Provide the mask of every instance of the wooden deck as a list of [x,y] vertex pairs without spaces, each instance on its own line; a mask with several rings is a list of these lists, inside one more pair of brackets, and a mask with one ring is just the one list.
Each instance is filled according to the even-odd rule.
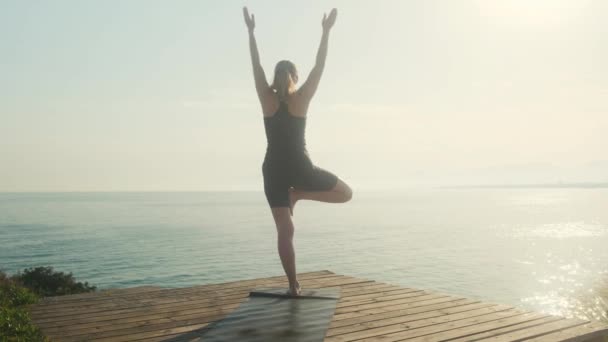
[[[298,278],[303,287],[309,288],[337,286],[341,287],[341,298],[325,338],[326,342],[361,341],[523,341],[608,341],[608,325],[532,312],[505,305],[490,303],[423,290],[402,287],[370,280],[335,274],[329,271],[300,273]],[[34,322],[54,341],[199,341],[200,330],[211,322],[222,319],[246,299],[250,290],[258,286],[288,286],[285,276],[273,277],[181,288],[140,287],[50,298],[46,298],[29,309]]]

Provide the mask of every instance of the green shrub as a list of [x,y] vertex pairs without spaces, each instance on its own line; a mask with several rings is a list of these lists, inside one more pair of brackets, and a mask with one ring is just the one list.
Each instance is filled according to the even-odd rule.
[[37,296],[26,288],[21,287],[16,284],[9,282],[4,283],[0,284],[0,305],[3,307],[15,307],[34,303],[38,300]]
[[28,313],[23,307],[11,307],[2,305],[0,308],[0,341],[30,342],[49,341],[41,332],[37,327],[32,324]]
[[37,267],[27,269],[9,277],[4,272],[0,271],[0,342],[44,342],[49,341],[33,323],[25,306],[37,302],[39,296],[54,296],[95,291],[96,287],[89,284],[75,281],[71,273],[57,272],[51,267]]
[[27,289],[20,286],[9,278],[2,272],[0,272],[0,341],[21,341],[25,342],[48,341],[43,335],[37,327],[33,325],[27,311],[23,305],[35,303],[38,299],[36,295]]
[[72,273],[67,273],[54,271],[52,267],[38,267],[34,268],[29,268],[20,273],[15,274],[11,278],[20,284],[29,289],[38,295],[43,297],[91,292],[96,290],[96,286],[91,286],[86,282],[77,282],[73,277]]

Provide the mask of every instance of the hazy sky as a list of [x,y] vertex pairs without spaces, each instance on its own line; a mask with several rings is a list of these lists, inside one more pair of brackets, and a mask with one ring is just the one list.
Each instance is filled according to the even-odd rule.
[[117,1],[23,1],[0,1],[0,191],[225,190],[262,190],[261,166],[266,146],[262,116],[253,85],[246,29],[240,8],[245,4],[256,17],[256,35],[263,65],[270,80],[275,62],[283,58],[295,61],[304,80],[313,64],[320,37],[322,13],[336,6],[340,13],[331,35],[325,73],[308,114],[307,139],[309,152],[316,164],[333,171],[357,189],[434,185],[576,181],[608,181],[608,2],[579,0],[347,1]]

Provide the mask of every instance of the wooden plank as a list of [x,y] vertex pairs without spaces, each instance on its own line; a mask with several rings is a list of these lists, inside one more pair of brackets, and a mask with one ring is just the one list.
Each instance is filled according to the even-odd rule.
[[409,292],[395,295],[388,295],[371,298],[367,298],[362,300],[346,301],[342,301],[338,303],[338,308],[343,308],[353,306],[360,306],[366,304],[378,303],[383,302],[393,302],[404,299],[418,299],[423,296],[430,295],[434,295],[423,291],[417,291],[413,292]]
[[[157,323],[165,323],[180,320],[191,319],[201,315],[201,312],[196,309],[186,311],[177,313],[173,312],[164,314],[162,313],[152,312],[151,314],[122,319],[118,322],[114,321],[100,321],[96,320],[88,323],[76,324],[72,321],[67,321],[65,326],[58,326],[56,325],[44,328],[46,333],[55,333],[60,331],[66,336],[71,336],[85,334],[93,331],[98,332],[127,328],[133,327],[137,325],[149,325]],[[375,296],[368,299],[380,300],[383,298],[390,298],[394,291],[386,292],[381,289],[374,293],[365,296]],[[346,306],[352,302],[347,299],[352,298],[361,298],[357,296],[358,292],[351,291],[342,296],[343,303],[338,305]],[[234,304],[232,309],[239,305]],[[360,288],[353,288],[356,290]],[[365,289],[366,287],[360,287]]]
[[63,317],[59,320],[53,318],[49,321],[42,318],[35,320],[36,324],[43,328],[62,325],[76,325],[84,323],[100,321],[114,321],[130,317],[144,316],[150,314],[161,312],[170,313],[176,315],[184,310],[193,309],[200,309],[200,313],[210,312],[213,313],[225,313],[225,306],[231,304],[238,304],[246,299],[247,293],[244,293],[241,297],[229,300],[225,300],[205,306],[202,305],[206,299],[177,306],[170,306],[162,305],[156,306],[152,305],[147,307],[128,310],[107,311],[87,315]]
[[[287,284],[287,280],[285,276],[276,276],[267,278],[251,279],[219,284],[207,284],[193,287],[179,288],[162,288],[159,290],[149,291],[145,291],[141,293],[130,293],[119,295],[106,295],[104,291],[97,293],[98,295],[86,300],[80,299],[73,301],[61,301],[36,304],[28,308],[32,314],[41,313],[56,312],[63,309],[70,310],[81,308],[88,306],[101,306],[105,303],[110,303],[120,301],[128,301],[132,299],[142,299],[177,298],[179,301],[179,295],[187,295],[191,294],[195,295],[211,293],[216,290],[221,289],[225,290],[230,289],[245,289],[251,286],[265,286],[269,283],[276,284]],[[337,278],[342,277],[329,271],[323,271],[319,272],[311,272],[299,275],[303,279],[317,279],[325,277],[333,277]],[[70,296],[60,296],[63,297],[72,297]]]
[[35,323],[43,328],[49,326],[66,326],[90,322],[101,321],[114,321],[130,317],[135,317],[145,315],[154,312],[175,313],[186,310],[193,309],[200,309],[200,313],[207,312],[216,312],[221,311],[228,306],[237,305],[245,299],[246,295],[241,298],[208,305],[202,305],[197,302],[192,302],[187,305],[169,306],[152,306],[134,309],[123,309],[115,311],[106,311],[89,315],[77,316],[79,315],[61,317],[61,319],[53,318],[49,321],[42,318],[33,319]]
[[[175,322],[171,322],[156,324],[138,326],[130,328],[119,329],[78,335],[74,336],[66,336],[62,335],[61,341],[69,342],[74,341],[90,341],[100,339],[125,340],[123,336],[129,336],[146,333],[146,336],[156,336],[157,333],[170,329],[178,329],[181,327],[186,326],[207,324],[211,322],[208,318],[203,317],[201,318],[194,318],[187,320]],[[128,337],[126,340],[130,340]]]
[[[383,283],[379,282],[374,282],[361,289],[361,291],[367,291],[371,290],[376,291],[387,291],[399,289],[410,289],[390,284]],[[345,293],[343,292],[353,291],[351,288],[351,290],[343,288],[341,292]],[[418,290],[416,289],[411,289],[414,290]]]
[[[119,325],[121,320],[125,318],[121,317],[118,317],[114,314],[109,316],[109,320],[107,323],[111,326],[115,325]],[[65,322],[71,326],[71,327],[66,326],[62,327],[66,330],[78,329],[79,323],[78,318],[76,321],[73,319]],[[209,312],[209,314],[216,314],[212,318],[216,319],[220,319],[228,313],[226,309],[225,311],[220,313],[214,312]],[[193,322],[185,321],[187,322],[179,321],[176,322],[176,318],[172,317],[170,324],[176,325],[183,324],[190,324]],[[97,324],[91,324],[91,326],[87,327],[88,333],[97,330]],[[47,327],[42,327],[45,332],[50,335],[54,332],[51,328]],[[169,316],[177,316],[178,317],[185,312],[180,311],[176,312],[172,312]],[[142,316],[135,316],[139,319],[142,318],[146,318],[146,321],[149,316],[144,315]],[[153,322],[144,322],[148,326],[153,328],[154,324],[149,324]],[[85,332],[82,331],[76,331],[75,334],[81,335]],[[83,339],[88,339],[93,336],[84,336]],[[205,317],[205,322],[210,321],[209,317]],[[92,321],[98,320],[98,318],[93,317]],[[56,329],[55,331],[60,331],[60,329]],[[196,322],[196,323],[200,323],[200,320]],[[170,323],[166,321],[162,323]],[[193,318],[192,315],[188,318]],[[57,328],[55,325],[53,328]]]
[[[165,305],[169,306],[178,305],[182,303],[190,303],[194,301],[199,302],[206,299],[211,302],[218,302],[224,300],[229,300],[236,297],[241,297],[249,292],[250,288],[241,288],[237,291],[232,289],[223,290],[219,290],[198,296],[192,296],[185,298],[176,297],[172,299],[152,299],[143,301],[135,299],[131,300],[117,299],[115,303],[94,306],[76,307],[65,308],[61,307],[57,308],[53,307],[48,308],[44,311],[30,311],[32,317],[36,317],[43,316],[47,318],[67,316],[78,316],[82,317],[82,315],[100,312],[123,309],[131,309],[145,307],[152,305]],[[311,287],[316,287],[321,284],[313,280],[303,280],[301,283]],[[348,278],[342,277],[337,279],[343,280]]]
[[205,327],[207,323],[203,324],[197,324],[184,326],[156,331],[136,333],[134,334],[118,336],[117,337],[97,338],[92,339],[89,341],[104,342],[128,342],[132,341],[141,340],[147,341],[155,337],[161,337],[166,338],[167,335],[182,334],[191,332],[195,330],[199,330]]
[[[131,341],[136,342],[144,341],[149,342],[165,342],[169,341],[174,342],[180,341],[181,342],[202,342],[204,341],[200,334],[195,330],[189,332],[183,333],[173,334],[148,338],[131,340]],[[136,338],[138,337],[133,337]],[[600,341],[603,342],[605,341]]]
[[[56,325],[44,328],[47,334],[51,334],[61,332],[66,336],[70,336],[85,333],[91,330],[97,331],[101,331],[117,329],[127,327],[126,324],[131,323],[140,322],[140,324],[145,324],[160,323],[184,319],[188,319],[201,316],[201,313],[199,309],[192,309],[177,313],[157,313],[155,312],[149,315],[145,315],[126,318],[121,319],[118,323],[115,321],[100,321],[96,320],[89,323],[74,324],[73,321],[66,322],[66,326],[58,326]],[[233,304],[229,309],[235,309],[239,304]],[[382,295],[383,293],[380,288],[377,293],[378,296]],[[349,297],[348,293],[341,299],[348,299]],[[361,287],[365,289],[368,287]]]
[[[470,321],[476,323],[488,320],[493,320],[505,317],[522,314],[522,312],[503,305],[496,305],[490,307],[482,308],[462,313],[449,314],[424,320],[404,323],[392,323],[388,325],[383,324],[381,320],[379,326],[362,331],[337,335],[326,338],[326,342],[345,342],[347,341],[372,339],[377,337],[383,335],[383,341],[387,340],[394,341],[401,339],[417,337],[416,333],[423,335],[430,329],[446,329],[451,326],[466,323]],[[418,331],[413,334],[412,331]]]
[[[378,313],[358,315],[359,316],[344,319],[336,320],[334,315],[334,319],[330,325],[330,329],[337,328],[349,325],[387,318],[397,317],[402,315],[413,314],[437,311],[444,309],[481,303],[479,301],[467,299],[459,299],[457,300],[452,300],[441,302],[436,304],[414,307],[407,309],[399,309],[395,310],[390,308],[382,312]],[[494,305],[492,304],[482,303],[485,305]]]
[[[387,302],[372,303],[357,305],[350,306],[342,308],[338,308],[335,315],[338,315],[351,312],[377,308],[378,309],[388,306],[397,306],[399,305],[416,303],[418,307],[419,306],[434,304],[432,301],[441,298],[449,298],[449,296],[440,295],[432,294],[427,294],[418,296]],[[458,299],[454,297],[451,297],[453,300]]]
[[[140,303],[134,302],[131,304],[124,303],[113,308],[102,307],[96,308],[89,308],[81,310],[76,309],[68,310],[50,310],[44,313],[36,312],[32,312],[31,315],[35,320],[41,324],[49,322],[63,321],[75,318],[93,317],[111,315],[118,313],[134,312],[138,310],[175,307],[185,305],[203,305],[214,306],[223,303],[230,304],[235,300],[240,301],[248,295],[250,288],[245,288],[236,293],[231,294],[227,297],[216,296],[217,291],[212,297],[202,296],[198,298],[191,298],[190,300],[164,303],[158,303],[154,302],[146,303]],[[309,281],[303,279],[302,283],[309,288],[353,284],[360,284],[368,282],[349,277],[339,277],[330,281],[316,282],[314,279]]]
[[[268,280],[271,281],[287,281],[287,278],[284,274],[279,276],[275,276],[260,278],[253,278],[229,281],[230,282],[203,284],[194,286],[177,288],[171,288],[174,289],[191,289],[195,290],[201,288],[228,287],[240,284],[250,284]],[[110,289],[97,292],[71,295],[54,297],[46,297],[45,300],[47,299],[61,301],[78,301],[81,299],[87,300],[87,295],[91,294],[108,292],[111,293],[116,290],[118,295],[119,293],[126,289]],[[322,270],[320,271],[306,272],[298,273],[298,277],[307,277],[309,278],[317,276],[330,275],[336,275],[335,273],[328,270]],[[160,287],[159,290],[167,289]]]
[[[174,325],[187,324],[191,324],[194,322],[188,321],[184,321],[186,322],[179,320],[181,321],[175,322],[170,323]],[[154,326],[153,322],[145,322],[147,326],[153,328]],[[80,336],[86,338],[84,339],[89,339],[93,337],[94,336]],[[109,325],[114,325],[115,322],[112,321],[107,323],[111,324]],[[164,328],[169,327],[166,325],[165,325],[160,326]],[[173,320],[177,320],[177,318],[173,316]],[[82,331],[78,331],[77,333],[82,334]],[[72,327],[78,328],[78,325]],[[73,320],[70,324],[74,324]],[[195,322],[200,324],[200,321]],[[187,318],[191,318],[193,317],[189,317]],[[129,328],[133,328],[135,327],[131,327]],[[120,323],[116,324],[119,325]]]
[[[151,299],[167,297],[171,298],[182,295],[200,295],[213,292],[220,289],[223,290],[234,289],[236,290],[248,288],[252,286],[264,286],[267,284],[287,284],[287,279],[283,276],[284,279],[274,279],[282,277],[273,277],[239,281],[222,284],[208,284],[199,286],[182,288],[160,288],[152,290],[146,290],[123,293],[124,292],[105,291],[83,294],[89,296],[85,298],[80,297],[76,300],[66,300],[61,297],[71,297],[76,295],[49,297],[45,298],[39,303],[30,308],[30,312],[45,312],[57,310],[61,308],[71,309],[72,308],[80,308],[90,306],[100,306],[107,302],[114,302],[118,300],[153,298]],[[298,275],[299,279],[305,280],[331,278],[340,278],[345,276],[333,274],[321,274],[311,273],[307,274]]]
[[382,290],[370,291],[363,291],[365,290],[358,291],[354,294],[347,297],[341,297],[340,301],[344,302],[348,301],[349,302],[357,302],[370,299],[376,298],[380,295],[384,296],[395,295],[399,295],[418,292],[422,292],[422,290],[408,289],[401,289],[397,288],[397,289]]
[[[63,341],[90,340],[100,339],[117,340],[130,340],[137,334],[145,334],[146,337],[150,337],[157,336],[157,334],[164,334],[169,329],[179,329],[180,327],[198,325],[203,322],[197,319],[192,319],[192,320],[176,322],[170,324],[154,325],[148,325],[131,329],[122,329],[105,333],[97,334],[93,334],[89,336],[79,336],[79,338],[67,338]],[[311,317],[315,317],[317,312],[325,309],[317,307],[311,307],[300,312],[309,313]],[[276,311],[274,312],[270,312],[265,316],[270,322],[274,321],[273,316],[278,318],[279,315],[284,315],[284,313],[280,311]],[[245,318],[245,320],[253,318]]]
[[[437,310],[446,309],[445,307],[443,309],[439,306],[445,306],[451,304],[453,305],[460,303],[463,305],[451,306],[447,307],[448,313],[450,312],[450,308],[454,308],[463,307],[467,305],[474,304],[481,304],[487,306],[493,306],[497,304],[484,304],[477,301],[472,300],[468,299],[462,299],[460,300],[437,304],[431,307],[433,310],[427,312],[432,313],[433,311],[437,312]],[[158,342],[163,341],[170,338],[176,338],[184,335],[184,333],[180,334],[167,335],[153,338],[145,338],[146,341],[154,342]],[[419,307],[408,310],[403,310],[397,313],[403,314],[414,313],[423,308]],[[378,317],[376,316],[382,314],[371,314],[366,316],[355,318],[355,320],[362,318],[372,319]],[[331,327],[326,336],[331,336],[332,329]],[[344,319],[342,322],[347,322],[354,319]],[[335,321],[335,320],[331,323],[334,324],[342,321]],[[192,337],[196,336],[196,334],[192,334]],[[382,320],[382,317],[378,318]]]
[[[134,328],[141,325],[152,326],[158,323],[162,324],[163,323],[186,321],[186,323],[190,324],[189,320],[198,317],[191,314],[187,315],[179,315],[182,313],[172,313],[171,315],[167,315],[163,318],[159,319],[150,319],[154,316],[145,316],[137,317],[138,320],[145,317],[144,321],[128,324],[123,324],[123,319],[119,322],[111,321],[104,322],[105,329],[102,325],[100,328],[99,322],[94,322],[87,325],[82,329],[83,325],[79,324],[78,325],[70,324],[70,326],[60,327],[54,327],[58,330],[48,329],[44,331],[50,332],[62,330],[64,336],[70,336],[81,335],[93,331],[97,333],[104,331],[130,328]],[[378,299],[382,299],[382,292],[380,292]],[[338,305],[346,306],[344,304],[351,304],[348,302]],[[387,298],[391,296],[383,296]],[[348,297],[342,297],[347,299]]]
[[[435,334],[448,330],[456,329],[464,327],[492,321],[496,321],[502,318],[521,315],[522,311],[511,309],[499,311],[493,313],[480,315],[475,317],[471,317],[442,322],[431,325],[425,325],[422,327],[389,334],[383,336],[383,341],[399,341],[405,339],[412,339],[418,337]],[[364,339],[360,341],[370,341],[373,339]]]
[[465,342],[472,341],[489,337],[511,332],[551,322],[563,319],[562,317],[552,316],[548,316],[543,318],[538,319],[524,322],[510,326],[490,330],[485,332],[481,332],[465,337],[457,338],[449,341],[452,342]]
[[564,319],[528,328],[524,330],[520,330],[483,339],[480,341],[490,341],[497,342],[530,339],[558,331],[564,329],[574,327],[588,323],[588,321],[584,321],[571,319]]
[[547,317],[547,315],[531,312],[529,313],[503,318],[496,320],[467,326],[460,328],[438,332],[430,335],[422,336],[412,339],[409,341],[426,342],[444,340],[450,340],[456,338],[461,338],[466,337],[470,341],[472,335],[480,333],[494,331],[500,329],[507,329],[521,323],[530,323]]
[[[339,277],[328,279],[330,278],[324,278],[324,280],[316,279],[310,281],[306,280],[302,283],[312,288],[317,287],[322,287],[326,285],[335,285],[335,281],[330,284],[326,280],[331,280],[340,279],[339,283],[343,289],[343,293],[347,293],[351,288],[350,284],[346,284],[341,280],[346,279],[357,279],[351,277],[337,276]],[[236,294],[248,293],[248,291],[252,289],[251,285],[237,290],[232,289],[224,290],[219,290],[203,293],[203,295],[210,296],[217,298],[229,295]],[[142,300],[137,299],[136,302],[146,304],[154,303],[154,304],[162,302],[165,299],[158,300],[155,298]],[[56,314],[61,314],[58,307],[49,307],[47,311]],[[181,298],[181,301],[190,301],[194,299],[200,299],[200,296],[190,296],[188,297]],[[125,301],[124,298],[119,298],[118,301],[129,304],[129,308],[133,308],[135,304]],[[263,284],[263,286],[286,286],[286,284],[276,283],[272,283],[268,284]],[[355,280],[353,286],[361,286],[365,284],[360,280]],[[42,312],[33,310],[33,314],[34,316]],[[365,280],[364,282],[370,282],[370,284],[379,284],[372,281]],[[105,305],[98,305],[97,308],[105,308]],[[47,318],[49,315],[45,310],[44,314]],[[361,282],[361,285],[357,284]],[[74,313],[72,310],[70,313]]]
[[552,333],[547,334],[534,338],[526,340],[526,342],[549,342],[558,341],[577,342],[592,341],[594,340],[608,342],[608,325],[597,322],[591,322],[585,324],[560,330]]
[[443,316],[456,313],[460,313],[485,308],[493,305],[494,304],[475,303],[468,305],[463,305],[413,314],[409,313],[403,313],[396,315],[395,314],[376,317],[375,315],[365,316],[368,320],[357,323],[347,325],[337,328],[330,328],[326,335],[328,337],[360,331],[398,323],[404,323]]
[[117,296],[123,296],[163,290],[165,288],[157,286],[136,286],[138,287],[122,288],[116,288],[104,289],[90,292],[75,294],[56,296],[44,297],[40,299],[38,303],[35,304],[38,306],[51,305],[55,305],[59,303],[64,303],[72,301],[75,302],[89,302],[92,298],[103,297],[109,298]]
[[[125,329],[120,329],[99,333],[78,336],[73,338],[69,337],[64,338],[63,341],[90,340],[101,338],[117,338],[122,339],[121,336],[142,333],[154,333],[159,331],[163,331],[167,329],[178,328],[182,326],[188,326],[207,322],[198,318],[197,318],[176,322],[172,322],[164,324],[154,324],[146,325]],[[311,307],[300,311],[300,313],[307,314],[311,317],[315,317],[325,308]],[[284,316],[284,313],[280,311],[272,311],[265,314],[265,317],[271,322],[275,320],[274,317]],[[254,318],[248,317],[244,320],[250,320]],[[149,334],[146,336],[153,336]]]
[[381,313],[393,311],[416,309],[426,311],[438,304],[446,304],[463,300],[460,298],[456,298],[447,296],[438,295],[422,300],[397,304],[391,303],[381,306],[367,309],[345,312],[335,315],[333,321],[340,321],[344,319],[347,319],[369,315],[375,315]]
[[203,311],[196,309],[192,309],[168,313],[154,313],[147,315],[129,317],[116,320],[96,321],[72,325],[46,327],[43,329],[45,333],[54,335],[59,333],[63,336],[71,336],[84,335],[139,326],[144,326],[154,324],[168,323],[173,322],[199,318],[206,320],[203,322],[211,322],[223,318],[239,306],[239,304],[231,304],[233,305],[222,307],[222,311]]

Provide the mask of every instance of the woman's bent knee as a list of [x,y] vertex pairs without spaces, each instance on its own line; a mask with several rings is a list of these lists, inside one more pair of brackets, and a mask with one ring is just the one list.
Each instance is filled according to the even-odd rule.
[[347,185],[346,185],[344,193],[344,202],[347,202],[351,200],[353,195],[353,192],[351,188]]
[[342,201],[340,202],[347,202],[351,200],[353,195],[353,192],[349,185],[340,179],[338,179],[338,182],[335,187],[333,191],[337,191],[341,193],[342,195]]

